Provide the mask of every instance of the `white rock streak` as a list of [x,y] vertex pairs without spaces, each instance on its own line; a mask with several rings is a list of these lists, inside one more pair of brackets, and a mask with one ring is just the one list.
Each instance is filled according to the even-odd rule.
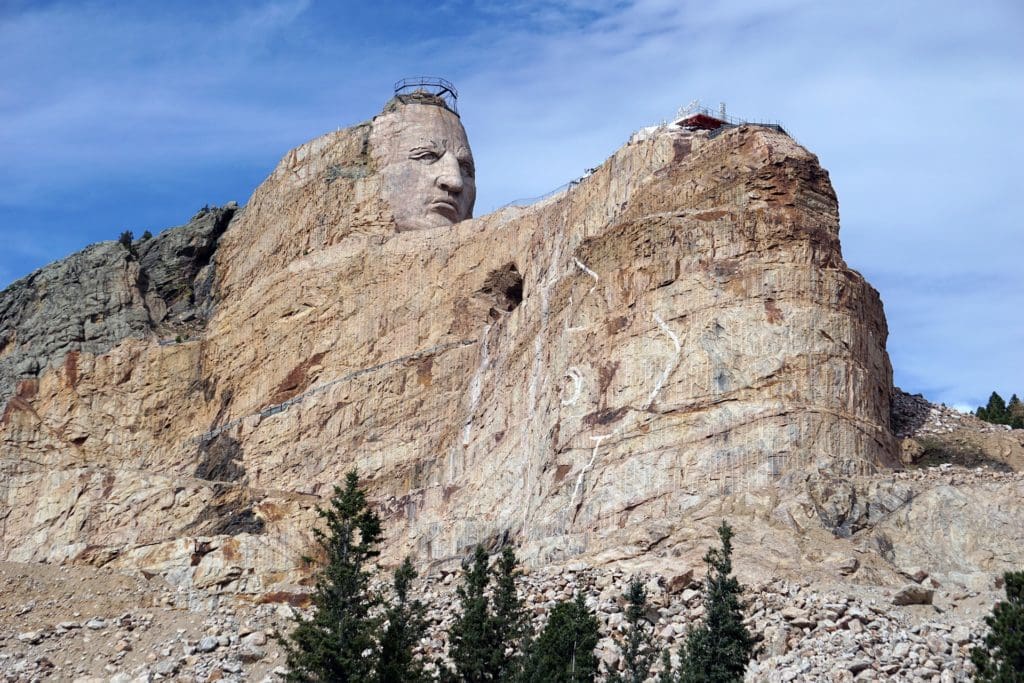
[[678,363],[681,355],[681,344],[676,334],[671,330],[660,316],[655,311],[653,318],[663,332],[667,335],[674,345],[674,354],[667,364],[663,372],[656,382],[655,386],[651,393],[645,406],[645,409],[649,409]]
[[568,406],[575,404],[579,399],[582,389],[582,378],[578,368],[572,367],[563,375],[570,378],[573,382],[573,393],[568,399],[564,399],[561,401],[561,405]]
[[583,468],[577,478],[571,499],[570,500],[569,508],[573,509],[575,505],[577,497],[580,493],[584,478],[587,472],[591,470],[595,464],[599,448],[603,441],[614,434],[615,432],[603,435],[593,436],[590,438],[595,442],[591,458],[587,465]]
[[[592,270],[574,256],[573,263],[586,274],[594,279],[594,283],[585,296],[589,296],[596,288],[600,279],[597,273]],[[587,326],[577,326],[573,327],[569,326],[569,320],[571,319],[573,310],[573,299],[570,295],[568,307],[570,314],[566,321],[566,332],[572,332],[584,330]]]
[[573,262],[584,272],[595,280],[595,284],[590,291],[593,291],[593,289],[596,285],[600,278],[599,278],[598,274],[589,268],[578,259],[573,257]]
[[[655,384],[646,404],[645,409],[651,406],[678,363],[681,356],[682,346],[678,337],[667,325],[658,313],[654,313],[653,318],[661,330],[671,341],[674,347],[673,355]],[[585,475],[592,470],[596,462],[601,444],[610,437],[627,430],[635,418],[632,412],[625,422],[610,433],[590,437],[594,442],[594,446],[590,460],[578,475],[569,505],[570,509],[574,509],[577,503],[577,497],[580,496]],[[575,380],[580,376],[574,366],[565,374]],[[578,390],[568,402],[563,400],[562,405],[568,405],[574,402],[578,397]],[[586,270],[585,266],[577,261],[577,265]]]

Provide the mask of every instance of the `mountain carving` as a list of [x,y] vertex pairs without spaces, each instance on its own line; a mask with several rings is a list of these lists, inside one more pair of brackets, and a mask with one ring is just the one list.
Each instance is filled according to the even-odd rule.
[[[2,560],[88,563],[142,569],[183,585],[239,591],[268,591],[303,580],[315,508],[351,468],[357,469],[386,519],[386,564],[410,553],[424,567],[457,563],[476,545],[515,542],[533,565],[586,557],[596,563],[673,558],[701,546],[725,513],[763,534],[766,561],[784,569],[821,563],[800,548],[807,537],[830,539],[875,525],[875,513],[844,505],[859,481],[898,466],[899,448],[890,428],[891,369],[885,348],[886,323],[878,293],[841,259],[836,195],[817,159],[779,130],[742,125],[715,136],[668,126],[628,143],[577,185],[536,204],[463,220],[472,157],[461,143],[432,151],[456,176],[443,197],[404,212],[413,228],[396,230],[394,203],[406,180],[379,149],[404,107],[394,106],[372,122],[328,134],[290,151],[242,209],[213,209],[129,252],[116,242],[98,245],[20,281],[0,295],[0,381],[5,405],[0,430]],[[865,496],[884,495],[891,515],[914,496],[912,490],[864,485]]]

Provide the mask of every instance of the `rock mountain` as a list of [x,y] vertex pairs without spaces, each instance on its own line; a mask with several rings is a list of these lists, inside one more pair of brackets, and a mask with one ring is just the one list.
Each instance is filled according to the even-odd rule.
[[836,195],[817,158],[777,129],[740,125],[717,135],[667,125],[634,138],[578,184],[542,202],[425,230],[396,231],[381,140],[408,103],[361,125],[324,135],[289,152],[244,207],[204,209],[187,224],[131,246],[102,242],[24,278],[0,294],[0,560],[89,563],[162,575],[179,586],[246,592],[287,591],[304,580],[315,510],[348,469],[357,468],[386,519],[385,563],[410,553],[424,568],[456,565],[477,544],[515,543],[528,563],[538,566],[572,560],[646,567],[694,566],[723,516],[736,525],[741,572],[824,572],[892,583],[906,567],[927,563],[933,576],[971,586],[1024,560],[1024,529],[1014,503],[1024,492],[1020,478],[955,482],[895,478],[901,451],[891,423],[892,372],[885,348],[887,329],[879,294],[842,260]]

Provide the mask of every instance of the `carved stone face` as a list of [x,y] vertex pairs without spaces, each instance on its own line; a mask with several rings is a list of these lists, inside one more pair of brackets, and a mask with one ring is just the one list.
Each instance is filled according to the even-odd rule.
[[383,194],[393,213],[399,231],[446,227],[471,217],[476,194],[474,162],[467,138],[458,116],[440,106],[408,104],[375,120],[373,134],[377,159],[383,178]]

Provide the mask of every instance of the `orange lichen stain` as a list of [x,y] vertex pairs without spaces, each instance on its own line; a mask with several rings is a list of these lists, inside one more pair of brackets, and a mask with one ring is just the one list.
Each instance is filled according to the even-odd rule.
[[256,600],[257,604],[274,604],[281,603],[290,605],[294,607],[308,607],[311,603],[311,595],[307,593],[298,593],[283,591],[275,591],[262,594]]
[[273,503],[267,502],[262,502],[253,507],[255,515],[266,523],[278,521],[286,516],[287,512],[281,507]]
[[720,210],[713,210],[711,211],[707,211],[694,214],[691,217],[696,220],[705,221],[713,221],[726,216],[730,215],[730,211]]
[[598,368],[598,391],[602,398],[607,391],[620,365],[620,361],[609,361],[601,364]]
[[451,496],[461,488],[460,486],[449,485],[444,487],[442,496],[445,503],[449,502]]
[[595,411],[587,415],[583,419],[583,424],[587,426],[603,426],[608,425],[622,419],[629,411],[628,407],[623,407],[616,409],[608,409]]
[[16,386],[15,395],[22,400],[29,401],[35,398],[38,393],[39,383],[38,379],[31,378],[29,379],[20,380]]
[[116,478],[114,474],[108,473],[103,476],[103,490],[101,495],[101,499],[108,499],[112,492]]
[[326,353],[320,352],[311,357],[291,370],[288,374],[279,384],[272,395],[269,405],[279,404],[299,394],[308,387],[310,380],[307,375],[308,369],[320,363]]
[[606,321],[605,326],[609,335],[614,335],[627,327],[629,323],[628,317],[624,316],[621,316],[613,318]]

